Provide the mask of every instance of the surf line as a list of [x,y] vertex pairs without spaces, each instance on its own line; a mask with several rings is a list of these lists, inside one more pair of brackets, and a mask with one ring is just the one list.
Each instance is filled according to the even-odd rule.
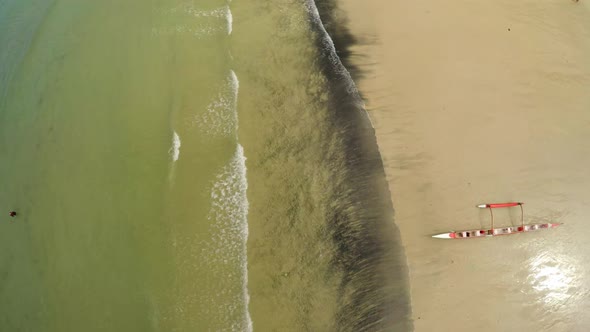
[[[235,124],[235,133],[237,144],[236,156],[238,163],[239,177],[242,183],[243,192],[241,193],[242,197],[242,203],[244,207],[242,210],[242,237],[241,242],[243,255],[242,262],[242,284],[244,307],[244,317],[246,325],[246,331],[250,332],[253,331],[253,324],[249,310],[250,295],[248,289],[248,273],[247,244],[249,232],[248,221],[249,204],[247,196],[247,186],[248,188],[247,176],[246,159],[243,147],[239,144],[238,131],[238,106],[239,84],[239,79],[233,70],[230,71],[231,82],[231,86],[234,96],[233,104]],[[231,32],[231,24],[230,26],[230,34]]]
[[363,111],[372,128],[375,129],[372,120],[367,111],[363,100],[360,95],[355,83],[346,67],[342,63],[336,51],[334,43],[326,29],[322,21],[317,7],[314,0],[306,0],[306,6],[314,24],[319,28],[322,35],[322,42],[324,47],[329,50],[328,55],[331,63],[339,74],[343,76],[346,82],[346,89],[348,93],[354,96],[354,100]]
[[238,143],[236,154],[238,165],[239,176],[243,192],[240,193],[243,207],[241,210],[243,214],[241,217],[242,224],[241,235],[242,233],[241,243],[243,255],[241,260],[242,268],[242,286],[244,306],[244,318],[246,331],[250,332],[253,331],[253,324],[249,310],[250,294],[249,296],[248,285],[247,242],[249,233],[248,220],[249,203],[247,196],[247,189],[248,185],[247,180],[246,158],[244,154],[244,148]]
[[[225,79],[223,94],[227,96],[227,101],[222,103],[223,106],[218,111],[230,113],[220,118],[224,120],[225,128],[222,133],[231,135],[235,147],[232,157],[228,162],[219,172],[211,190],[211,198],[212,204],[209,218],[214,223],[216,231],[223,230],[223,239],[230,242],[225,243],[223,248],[216,248],[216,252],[222,255],[230,255],[222,257],[224,261],[233,261],[237,270],[235,283],[240,283],[240,288],[235,295],[239,300],[240,314],[241,320],[232,325],[232,329],[236,327],[241,331],[253,332],[253,325],[249,309],[250,296],[248,289],[248,270],[247,245],[249,228],[248,223],[248,216],[249,204],[247,194],[248,181],[247,176],[246,159],[243,146],[239,143],[238,132],[238,109],[239,79],[234,71],[230,70]],[[227,305],[220,308],[230,308],[235,305]],[[232,313],[231,312],[219,313],[225,316]]]

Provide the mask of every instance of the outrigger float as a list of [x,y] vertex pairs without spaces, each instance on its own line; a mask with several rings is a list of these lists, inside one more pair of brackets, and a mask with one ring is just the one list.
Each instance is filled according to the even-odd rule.
[[[491,217],[491,229],[483,229],[460,231],[455,231],[434,235],[431,237],[445,239],[458,239],[479,238],[503,235],[508,235],[521,233],[544,229],[554,228],[562,224],[559,223],[524,224],[524,214],[522,205],[525,203],[519,202],[510,202],[506,203],[501,203],[483,204],[477,205],[478,208],[485,209],[489,209]],[[521,210],[521,226],[514,226],[499,228],[494,228],[494,218],[492,210],[495,208],[502,208],[514,207],[519,206]]]

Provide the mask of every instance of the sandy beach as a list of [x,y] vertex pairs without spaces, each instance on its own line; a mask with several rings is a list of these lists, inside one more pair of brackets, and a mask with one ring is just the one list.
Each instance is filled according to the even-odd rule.
[[[586,331],[590,326],[590,246],[580,229],[586,225],[590,209],[590,175],[587,170],[590,160],[590,8],[587,2],[561,1],[410,1],[342,0],[340,6],[356,41],[349,60],[361,74],[355,78],[374,125],[396,213],[395,222],[399,226],[408,261],[411,289],[412,317],[416,331]],[[477,203],[524,201],[525,222],[552,221],[565,223],[558,229],[514,236],[462,241],[434,240],[429,235],[446,231],[489,227],[489,212],[474,208]],[[510,225],[520,222],[520,210],[496,212],[496,224]]]

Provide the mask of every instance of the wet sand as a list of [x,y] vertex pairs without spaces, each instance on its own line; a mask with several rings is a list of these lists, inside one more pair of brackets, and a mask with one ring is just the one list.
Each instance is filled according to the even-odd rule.
[[[363,1],[341,0],[340,7],[357,42],[349,51],[357,83],[374,125],[396,214],[395,218],[406,250],[411,286],[412,317],[416,331],[585,331],[590,324],[590,245],[581,229],[587,224],[590,207],[590,89],[590,7],[586,2],[564,1],[424,1],[420,2],[367,0]],[[489,212],[475,208],[475,204],[516,200],[525,202],[525,222],[551,221],[565,223],[557,229],[513,236],[459,241],[431,239],[430,235],[446,231],[489,227]],[[518,224],[520,216],[517,209],[495,212],[497,225]]]

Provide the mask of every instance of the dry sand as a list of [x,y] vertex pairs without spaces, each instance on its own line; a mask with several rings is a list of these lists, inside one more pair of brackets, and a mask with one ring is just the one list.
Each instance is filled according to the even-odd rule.
[[[590,246],[587,228],[590,204],[590,6],[583,1],[555,0],[490,1],[486,0],[412,1],[390,0],[342,0],[340,6],[349,20],[349,29],[360,41],[352,49],[352,62],[366,74],[356,80],[375,127],[396,213],[395,221],[400,228],[410,271],[412,314],[416,331],[590,331]],[[479,202],[525,201],[525,222],[546,221],[564,222],[563,226],[557,229],[513,236],[470,240],[442,240],[429,238],[431,234],[452,230],[470,229],[489,226],[489,212],[474,208]],[[496,212],[497,224],[519,223],[519,210]]]

